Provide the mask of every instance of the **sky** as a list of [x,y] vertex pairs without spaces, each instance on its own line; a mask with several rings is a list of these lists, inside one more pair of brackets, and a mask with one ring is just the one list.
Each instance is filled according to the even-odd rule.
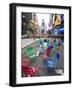
[[44,19],[45,24],[47,31],[48,29],[48,25],[50,18],[49,20],[49,15],[51,14],[41,14],[37,13],[36,15],[38,20],[39,25],[41,28],[42,19]]

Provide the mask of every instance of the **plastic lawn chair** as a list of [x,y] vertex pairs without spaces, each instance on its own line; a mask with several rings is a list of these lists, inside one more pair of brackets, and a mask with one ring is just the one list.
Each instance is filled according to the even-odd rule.
[[57,52],[54,57],[49,57],[45,60],[47,68],[48,67],[50,67],[53,68],[51,67],[55,68],[58,64],[61,59],[61,53],[59,52]]
[[39,39],[39,43],[42,44],[43,44],[43,40],[41,39]]
[[47,43],[48,47],[50,45],[50,41],[48,39]]
[[44,53],[44,51],[45,51],[43,46],[40,46],[39,51],[40,53]]
[[54,58],[56,53],[56,51],[54,47],[51,52],[51,55],[50,56]]
[[28,49],[27,47],[27,53],[30,58],[31,56],[31,58],[36,56],[36,53],[34,48],[33,47],[29,47]]
[[48,47],[47,42],[43,42],[44,49],[47,49]]
[[57,52],[56,55],[56,59],[59,60],[61,59],[61,55],[60,52]]
[[30,77],[37,76],[39,71],[40,70],[36,67],[24,66],[22,66],[22,73],[25,74],[26,77]]
[[46,61],[45,59],[45,64],[47,68],[55,68],[57,63],[57,60],[51,57],[49,57]]
[[54,48],[58,48],[58,44],[56,43],[54,43]]
[[46,56],[50,56],[51,54],[51,52],[53,48],[53,46],[49,46],[46,51]]

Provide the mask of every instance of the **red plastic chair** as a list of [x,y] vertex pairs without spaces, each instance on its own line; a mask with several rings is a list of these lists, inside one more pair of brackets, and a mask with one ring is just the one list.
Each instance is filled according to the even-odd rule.
[[28,76],[32,77],[38,75],[39,69],[35,67],[26,66],[22,66],[22,71],[28,78]]
[[50,56],[52,48],[47,48],[46,52],[46,56]]

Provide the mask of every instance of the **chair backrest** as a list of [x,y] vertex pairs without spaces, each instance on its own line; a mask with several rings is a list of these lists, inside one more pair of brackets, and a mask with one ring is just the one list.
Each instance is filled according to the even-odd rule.
[[36,55],[35,49],[33,47],[29,47],[28,49],[27,47],[27,53],[29,57],[35,57]]

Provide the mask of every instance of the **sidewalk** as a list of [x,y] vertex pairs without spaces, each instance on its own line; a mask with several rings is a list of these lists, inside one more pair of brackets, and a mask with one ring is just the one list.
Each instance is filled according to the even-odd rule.
[[29,39],[21,39],[21,48],[23,48],[33,43],[39,39],[34,39],[36,40],[32,39],[28,38]]

